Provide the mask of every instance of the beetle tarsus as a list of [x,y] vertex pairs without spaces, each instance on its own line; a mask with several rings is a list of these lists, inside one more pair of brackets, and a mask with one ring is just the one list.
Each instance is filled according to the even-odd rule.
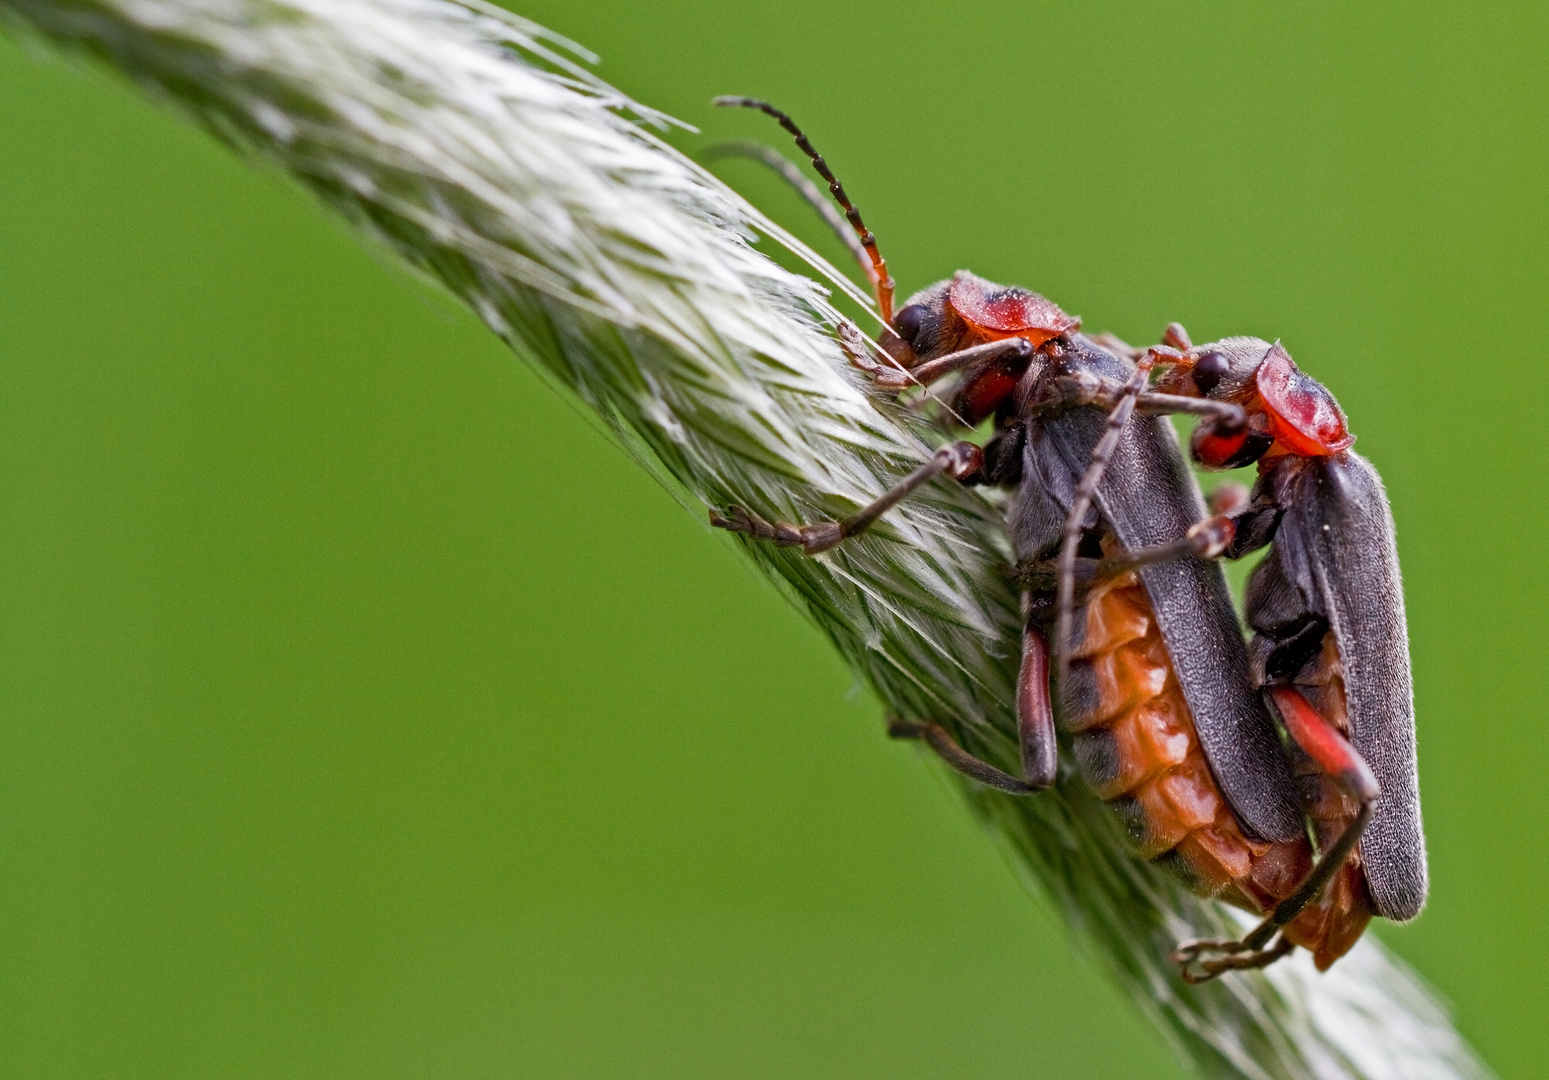
[[922,741],[953,769],[985,785],[1010,794],[1022,795],[1033,794],[1049,785],[1029,783],[993,766],[970,754],[960,746],[942,726],[934,723],[909,721],[892,715],[888,720],[888,736],[895,739],[913,739]]
[[[1280,901],[1260,924],[1238,941],[1204,939],[1180,944],[1173,955],[1187,982],[1202,982],[1230,970],[1265,966],[1291,950],[1293,946],[1283,934],[1272,948],[1264,948],[1270,940],[1321,896],[1337,872],[1347,863],[1371,818],[1381,792],[1369,767],[1345,736],[1317,711],[1298,690],[1277,685],[1267,691],[1291,739],[1323,770],[1342,792],[1359,803],[1359,812],[1313,867],[1293,894]],[[1215,960],[1199,960],[1206,951],[1227,954]]]
[[[855,324],[846,318],[839,322],[836,329],[836,336],[843,352],[852,366],[866,373],[875,379],[891,367],[879,360],[873,346]],[[900,370],[894,361],[892,369]]]
[[711,526],[745,534],[755,539],[771,542],[780,547],[802,547],[807,554],[816,554],[836,546],[845,538],[843,523],[824,522],[803,526],[796,526],[783,523],[772,523],[740,506],[732,505],[727,507],[724,514],[712,508],[709,513]]
[[1100,578],[1109,578],[1129,570],[1189,556],[1215,560],[1227,553],[1236,537],[1236,522],[1228,515],[1216,515],[1200,521],[1190,528],[1183,538],[1169,543],[1117,554],[1104,559],[1097,565],[1096,574]]
[[[1181,979],[1193,986],[1210,981],[1230,971],[1261,969],[1288,955],[1296,946],[1282,934],[1272,947],[1261,949],[1251,949],[1241,940],[1201,939],[1181,943],[1172,955],[1173,962],[1179,966]],[[1212,952],[1224,954],[1214,958],[1204,958]]]
[[891,489],[855,514],[838,522],[829,521],[800,526],[768,521],[741,506],[731,505],[723,513],[712,508],[709,512],[711,526],[745,534],[755,539],[771,542],[780,547],[802,547],[806,554],[813,555],[832,549],[845,540],[865,532],[886,512],[927,482],[943,472],[962,483],[974,483],[981,473],[984,461],[982,448],[962,440],[939,448],[929,462],[916,469]]

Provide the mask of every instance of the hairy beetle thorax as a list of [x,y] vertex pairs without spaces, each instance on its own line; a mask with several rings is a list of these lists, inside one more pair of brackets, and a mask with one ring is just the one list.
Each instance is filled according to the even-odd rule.
[[883,342],[896,359],[909,369],[950,353],[1015,336],[1037,346],[1080,328],[1080,318],[1065,313],[1053,301],[1021,287],[998,285],[961,270],[953,278],[936,283],[910,297],[891,322],[897,340]]

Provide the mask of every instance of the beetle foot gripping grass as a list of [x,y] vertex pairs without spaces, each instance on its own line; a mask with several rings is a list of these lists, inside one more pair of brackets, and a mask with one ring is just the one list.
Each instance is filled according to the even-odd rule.
[[[741,500],[767,520],[841,519],[932,457],[910,414],[845,372],[850,361],[898,370],[892,359],[859,347],[813,280],[786,272],[748,245],[750,231],[789,245],[838,290],[853,286],[649,129],[654,113],[597,80],[560,39],[486,4],[427,0],[0,0],[0,16],[34,38],[113,69],[247,156],[287,175],[389,253],[458,296],[527,361],[598,417],[692,511]],[[1239,923],[1127,851],[1114,817],[1062,761],[1053,787],[1037,798],[1012,798],[965,780],[961,793],[1083,947],[1200,1075],[1258,1080],[1442,1080],[1488,1076],[1424,982],[1369,935],[1324,976],[1298,959],[1190,989],[1165,957],[1179,936],[1231,936]],[[1002,514],[961,486],[931,482],[887,514],[885,528],[814,559],[767,543],[741,544],[748,558],[810,616],[879,699],[899,717],[930,718],[985,761],[1009,764],[1016,751],[1014,644],[1025,621],[999,564],[1011,560]]]
[[[1248,935],[1183,941],[1171,955],[1189,983],[1269,965],[1303,946],[1325,970],[1358,940],[1373,914],[1404,921],[1417,915],[1426,891],[1403,605],[1386,496],[1371,466],[1352,453],[1343,415],[1327,390],[1298,371],[1282,348],[1254,339],[1234,339],[1196,350],[1176,323],[1157,348],[1141,349],[1081,335],[1079,321],[1039,294],[992,284],[963,271],[918,293],[892,313],[892,284],[874,238],[827,164],[788,115],[754,98],[721,98],[718,104],[756,108],[778,119],[828,183],[857,235],[886,325],[881,345],[888,362],[865,365],[880,386],[958,382],[945,414],[965,428],[993,417],[996,434],[984,448],[959,440],[849,518],[800,526],[770,523],[737,506],[711,516],[714,525],[817,554],[865,532],[887,511],[940,474],[964,484],[1012,487],[1008,514],[1024,618],[1016,699],[1021,772],[1014,776],[969,751],[931,718],[894,717],[890,735],[923,740],[952,768],[989,787],[1024,796],[1048,789],[1058,776],[1057,714],[1087,782],[1122,818],[1138,855],[1171,871],[1193,890],[1264,916]],[[1190,450],[1207,469],[1259,463],[1262,477],[1251,499],[1210,517],[1161,415],[1173,411],[1201,416]],[[1256,635],[1249,657],[1216,559],[1273,544],[1250,581],[1246,616]]]

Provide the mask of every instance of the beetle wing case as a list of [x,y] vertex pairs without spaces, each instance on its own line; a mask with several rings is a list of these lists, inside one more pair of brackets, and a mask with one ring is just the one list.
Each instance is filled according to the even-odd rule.
[[[1262,840],[1290,841],[1306,835],[1297,787],[1267,708],[1250,683],[1247,650],[1220,565],[1196,557],[1149,565],[1139,570],[1213,775],[1239,820]],[[1130,550],[1175,541],[1207,513],[1196,482],[1184,463],[1174,431],[1166,419],[1137,415],[1131,417],[1097,492],[1095,504],[1122,544]],[[1054,503],[1041,511],[1029,504],[1013,510],[1013,530],[1019,556],[1048,550],[1057,545],[1064,514],[1108,420],[1101,408],[1076,408],[1028,424],[1023,486],[1017,501]],[[1068,361],[1097,375],[1127,380],[1131,372],[1118,358],[1074,334],[1066,351]]]
[[1326,617],[1339,649],[1352,742],[1371,767],[1382,794],[1360,842],[1362,861],[1378,914],[1397,921],[1412,919],[1422,909],[1429,885],[1420,809],[1412,685],[1404,603],[1392,518],[1383,484],[1372,465],[1351,450],[1336,456],[1307,459],[1296,481],[1302,490],[1282,503],[1285,508],[1269,558],[1279,560],[1281,573],[1296,586],[1305,609]]

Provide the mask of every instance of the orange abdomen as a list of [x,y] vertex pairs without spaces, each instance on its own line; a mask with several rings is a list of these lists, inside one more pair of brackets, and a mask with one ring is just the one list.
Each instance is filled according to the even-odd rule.
[[[1095,705],[1083,715],[1065,717],[1066,726],[1075,734],[1075,750],[1092,787],[1121,814],[1142,857],[1166,866],[1198,894],[1218,897],[1253,912],[1264,913],[1295,890],[1312,866],[1313,850],[1309,840],[1277,843],[1260,842],[1246,834],[1214,781],[1145,590],[1133,572],[1094,587],[1087,600],[1085,636],[1071,663],[1090,665],[1095,684]],[[1323,970],[1357,941],[1373,912],[1360,865],[1353,858],[1321,897],[1285,928],[1289,939],[1313,952],[1318,967]],[[1356,812],[1308,759],[1296,762],[1307,791],[1306,811],[1321,848],[1329,844]],[[1318,669],[1325,677],[1308,694],[1332,723],[1344,727],[1343,687],[1336,655]]]

